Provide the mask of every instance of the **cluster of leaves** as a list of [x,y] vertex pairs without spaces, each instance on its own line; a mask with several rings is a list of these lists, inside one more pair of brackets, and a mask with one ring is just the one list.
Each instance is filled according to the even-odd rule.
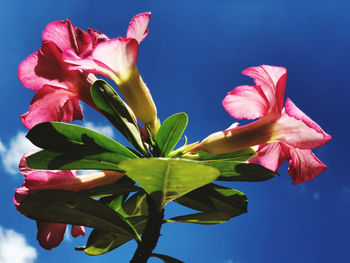
[[[27,137],[32,143],[43,149],[27,158],[28,167],[36,169],[54,170],[90,169],[97,170],[112,170],[125,172],[125,177],[116,183],[78,192],[59,190],[41,191],[27,197],[21,204],[21,209],[26,216],[38,220],[88,226],[93,228],[85,246],[76,248],[90,255],[99,255],[110,251],[133,239],[139,242],[150,215],[149,200],[153,202],[157,211],[162,211],[165,205],[172,201],[197,211],[191,214],[181,215],[163,220],[162,223],[178,222],[200,224],[216,224],[225,222],[231,218],[247,212],[247,197],[240,191],[213,183],[213,181],[263,181],[274,177],[277,174],[259,165],[245,163],[257,153],[251,148],[231,153],[217,155],[201,152],[191,155],[182,153],[186,145],[174,151],[175,147],[183,135],[189,119],[185,113],[177,113],[167,118],[162,124],[154,137],[143,138],[131,111],[115,90],[102,80],[98,80],[91,87],[92,98],[102,114],[124,135],[135,149],[130,149],[107,137],[94,131],[76,125],[54,122],[48,122],[39,124],[30,130]],[[157,254],[151,254],[167,262],[181,262],[168,256]]]

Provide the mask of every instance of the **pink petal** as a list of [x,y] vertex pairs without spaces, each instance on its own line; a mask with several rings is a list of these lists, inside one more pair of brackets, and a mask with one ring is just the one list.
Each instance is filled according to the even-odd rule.
[[88,28],[88,32],[92,40],[92,42],[93,48],[97,46],[98,44],[107,40],[109,40],[108,36],[107,36],[99,31],[97,30]]
[[56,45],[52,42],[48,42],[43,45],[39,50],[39,51],[31,55],[23,61],[20,65],[18,69],[18,77],[24,86],[33,90],[36,91],[42,88],[42,86],[46,84],[69,89],[69,85],[68,81],[72,82],[77,79],[77,73],[71,72],[68,70],[68,66],[63,62],[61,52]]
[[32,154],[34,153],[34,151],[30,151],[30,152],[25,153],[22,157],[19,164],[19,169],[23,176],[25,177],[29,175],[31,173],[37,170],[33,169],[32,169],[27,166],[26,162],[26,158]]
[[139,44],[147,35],[149,30],[148,27],[149,22],[151,17],[151,13],[149,12],[144,12],[146,13],[141,13],[135,16],[134,16],[129,25],[127,33],[127,38],[132,38],[136,39]]
[[50,121],[60,121],[69,122],[75,120],[81,120],[83,117],[82,111],[78,100],[74,94],[68,90],[57,87],[49,86],[45,86],[37,92],[32,101],[28,112],[22,115],[21,119],[25,127],[30,129],[34,126],[39,123]]
[[248,119],[253,119],[262,117],[266,115],[269,109],[269,103],[261,88],[258,86],[238,86],[225,97],[222,103],[227,112],[233,117],[237,119],[241,119],[245,118]]
[[13,198],[13,201],[16,208],[20,213],[22,211],[19,208],[20,204],[29,194],[30,193],[28,188],[22,186],[22,187],[19,188],[15,190],[15,194]]
[[64,61],[69,64],[70,64],[69,69],[72,70],[80,70],[102,76],[107,78],[116,75],[116,72],[115,72],[110,68],[104,64],[100,62],[89,57],[90,58],[82,58],[76,55],[73,49],[68,49],[64,51],[63,55]]
[[112,70],[119,78],[123,75],[128,75],[129,73],[136,65],[138,54],[138,43],[135,39],[120,38],[114,39],[100,43],[95,49],[92,54],[92,58],[102,63]]
[[69,190],[64,186],[71,185],[74,181],[79,181],[73,173],[69,170],[55,171],[38,170],[33,172],[27,176],[23,185],[27,188],[32,191],[55,189]]
[[289,146],[291,159],[289,162],[289,167],[288,172],[294,183],[296,184],[307,181],[313,178],[322,172],[326,169],[326,165],[321,162],[310,150],[297,149]]
[[332,137],[323,131],[321,127],[304,113],[288,98],[287,97],[285,104],[285,112],[290,116],[298,120],[300,120],[302,121],[311,128],[323,135],[324,139],[324,143],[328,142]]
[[301,111],[288,99],[286,102],[286,107],[282,114],[281,118],[277,121],[274,127],[274,134],[273,139],[287,144],[296,148],[307,149],[319,147],[329,141],[331,137],[323,131],[320,127]]
[[66,224],[37,221],[37,227],[38,231],[37,235],[37,239],[42,247],[49,250],[55,247],[56,247],[62,242],[66,228]]
[[289,152],[285,150],[282,144],[280,143],[272,143],[268,144],[264,144],[259,146],[258,153],[258,159],[261,165],[271,170],[276,171],[282,164],[284,162],[290,158],[289,156]]
[[130,71],[136,66],[136,64],[138,53],[138,44],[136,40],[123,38],[119,38],[102,42],[95,48],[90,58],[82,59],[77,56],[70,50],[66,50],[64,53],[64,58],[65,62],[71,64],[70,69],[78,69],[113,79],[122,77],[124,75],[128,75]]
[[76,238],[76,237],[80,236],[84,236],[86,232],[84,227],[83,226],[73,225],[72,226],[71,231],[71,235]]
[[71,24],[69,19],[63,21],[56,21],[51,23],[47,26],[43,32],[43,41],[50,41],[55,43],[61,51],[63,51],[68,48],[73,48],[75,52],[79,55],[87,51],[92,49],[92,43],[91,36],[87,33]]
[[260,66],[248,68],[241,73],[248,76],[254,78],[255,85],[261,86],[262,89],[270,104],[270,110],[273,111],[281,112],[283,105],[284,94],[285,90],[287,70],[285,68],[265,65]]

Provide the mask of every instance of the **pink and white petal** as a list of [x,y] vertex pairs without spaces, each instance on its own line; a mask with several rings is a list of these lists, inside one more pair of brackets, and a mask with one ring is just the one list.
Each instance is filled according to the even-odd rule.
[[55,43],[59,48],[62,51],[69,48],[73,48],[75,52],[79,55],[87,51],[88,50],[92,51],[92,43],[91,36],[87,33],[71,24],[70,20],[68,19],[64,21],[56,21],[51,23],[47,26],[43,32],[42,36],[44,41],[51,41]]
[[97,60],[92,59],[91,57],[87,58],[81,58],[75,54],[74,50],[70,49],[68,49],[64,51],[63,56],[64,61],[70,65],[69,68],[71,70],[81,70],[85,72],[91,73],[105,77],[107,77],[111,78],[117,74],[110,68],[101,62]]
[[63,240],[66,228],[66,224],[56,223],[47,222],[41,221],[37,221],[37,227],[38,231],[37,235],[37,239],[42,247],[49,250],[53,248],[58,246]]
[[79,236],[84,236],[86,232],[84,227],[83,226],[73,225],[72,226],[71,231],[71,235],[75,238]]
[[324,139],[324,143],[328,142],[332,137],[328,134],[323,131],[321,127],[303,112],[288,98],[287,97],[285,104],[285,111],[287,115],[296,119],[299,120],[303,121],[305,124],[319,133],[323,135]]
[[296,184],[307,181],[313,178],[322,172],[326,169],[326,165],[321,162],[310,150],[297,149],[289,146],[290,150],[291,161],[290,159],[289,164],[288,172],[294,183]]
[[262,89],[270,104],[270,110],[272,111],[276,110],[280,113],[282,108],[285,88],[287,70],[285,68],[265,65],[255,67],[251,67],[243,71],[242,74],[249,76],[253,78],[256,85],[261,86]]
[[313,127],[308,126],[303,120],[300,120],[290,116],[283,109],[281,118],[275,123],[274,128],[272,141],[277,141],[282,142],[296,148],[307,149],[315,148],[320,146],[326,143],[330,138],[323,133],[320,133]]
[[259,86],[238,86],[232,91],[227,94],[222,103],[226,111],[233,117],[237,119],[244,119],[242,118],[250,119],[254,119],[262,117],[266,115],[269,109],[269,103],[266,97],[263,92]]
[[259,146],[258,153],[258,159],[261,165],[271,170],[276,171],[282,164],[284,162],[290,158],[288,150],[286,152],[286,150],[281,143],[271,143],[269,144],[264,144]]
[[95,61],[105,65],[112,70],[116,74],[118,78],[123,78],[123,76],[129,76],[130,72],[136,65],[138,54],[138,43],[135,39],[125,38],[120,38],[116,39],[112,39],[101,43],[93,50],[92,57]]
[[135,16],[134,16],[129,25],[127,33],[127,38],[132,38],[136,39],[139,43],[144,40],[144,39],[147,35],[149,30],[148,27],[149,22],[151,17],[151,12],[144,12],[146,13],[141,13]]
[[65,89],[60,88],[46,85],[41,89],[37,92],[33,99],[29,108],[29,112],[26,113],[21,116],[21,120],[26,128],[30,129],[34,126],[39,123],[50,121],[60,121],[69,122],[75,120],[81,120],[83,117],[82,110],[80,106],[79,101],[73,93]]

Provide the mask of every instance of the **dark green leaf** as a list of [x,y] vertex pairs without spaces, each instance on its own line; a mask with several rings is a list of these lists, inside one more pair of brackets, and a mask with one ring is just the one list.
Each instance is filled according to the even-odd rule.
[[139,239],[137,232],[130,222],[126,220],[112,209],[88,197],[74,192],[61,190],[50,190],[48,191],[40,191],[28,196],[22,201],[19,210],[25,215],[30,218],[43,221],[72,224],[75,225],[82,225],[107,231],[111,231],[122,234],[131,238]]
[[[95,256],[96,255],[100,255],[108,252],[119,247],[120,246],[129,241],[133,239],[131,237],[122,234],[96,229],[94,229],[89,236],[88,241],[86,247],[78,249],[83,250],[86,254]],[[146,224],[147,218],[143,217],[132,217],[128,219],[133,225],[136,230],[141,234]]]
[[168,155],[174,148],[180,139],[186,127],[188,122],[188,118],[186,113],[177,113],[167,118],[163,123],[155,136],[155,140],[160,151],[159,156],[167,157]]
[[216,224],[223,223],[229,220],[231,217],[230,215],[224,212],[220,212],[216,211],[214,212],[205,212],[192,214],[181,216],[171,218],[166,220],[166,222],[191,223],[196,224]]
[[148,206],[146,200],[146,195],[147,194],[142,191],[140,191],[131,196],[130,198],[126,200],[122,207],[116,211],[120,214],[125,217],[144,216],[148,215]]
[[233,217],[247,212],[247,199],[245,195],[241,192],[234,189],[229,188],[211,183],[193,191],[175,200],[176,202],[180,204],[199,211],[208,212],[223,212]]
[[[133,183],[129,178],[125,177],[113,184],[104,185],[96,187],[92,189],[89,189],[78,192],[80,193],[89,196],[92,198],[99,198],[114,195],[118,195],[133,192],[140,190],[140,188],[134,185],[134,181]],[[129,179],[127,180],[124,179]]]
[[75,154],[84,155],[94,155],[108,152],[111,153],[115,153],[130,158],[138,158],[135,154],[128,149],[117,142],[103,135],[89,129],[75,125],[57,122],[44,122],[46,123],[41,123],[32,128],[28,133],[26,137],[35,145],[49,151],[54,152]]
[[230,153],[220,154],[212,154],[202,151],[197,152],[198,156],[194,159],[196,160],[204,162],[208,164],[219,161],[236,161],[243,162],[248,160],[256,155],[256,152],[251,148],[247,148],[242,150]]
[[154,253],[152,253],[151,257],[156,257],[162,260],[164,261],[162,262],[169,263],[184,263],[184,262],[172,257],[165,255]]
[[159,205],[163,206],[167,203],[193,190],[211,182],[217,178],[219,174],[218,170],[212,167],[197,162],[184,159],[152,158],[145,159],[130,159],[122,161],[119,166],[122,170],[126,171],[126,175],[136,182],[149,194],[154,198]]
[[220,171],[220,177],[216,180],[223,181],[237,181],[256,182],[268,180],[279,174],[272,171],[260,165],[243,163],[231,162],[224,161],[222,162],[216,162],[211,165]]
[[148,153],[143,143],[139,129],[137,125],[132,116],[132,111],[120,97],[116,91],[106,82],[100,79],[95,81],[91,87],[91,94],[94,101],[96,105],[107,119],[122,133],[135,148],[148,157]]
[[116,153],[108,153],[110,152],[89,155],[85,152],[77,153],[56,153],[43,150],[29,156],[26,160],[28,167],[35,169],[52,170],[66,170],[83,169],[106,170],[115,170],[119,171],[118,163],[123,160],[124,160],[129,158]]

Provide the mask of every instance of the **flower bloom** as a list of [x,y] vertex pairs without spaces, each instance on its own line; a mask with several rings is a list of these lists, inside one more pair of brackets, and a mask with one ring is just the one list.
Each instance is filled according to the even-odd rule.
[[76,54],[73,49],[67,49],[64,53],[64,61],[71,64],[70,69],[74,70],[78,69],[84,72],[92,73],[112,79],[116,83],[124,98],[139,120],[155,134],[159,127],[159,121],[157,118],[157,111],[152,97],[146,85],[143,81],[136,66],[139,44],[148,35],[148,24],[152,13],[147,12],[136,15],[131,21],[128,28],[126,37],[120,37],[101,42],[95,47],[90,56],[84,58]]
[[288,172],[295,184],[309,180],[325,170],[326,166],[309,150],[318,147],[324,144],[330,140],[331,136],[324,132],[319,125],[318,125],[306,115],[287,97],[284,109],[283,104],[287,73],[286,68],[263,65],[256,67],[252,67],[245,70],[242,73],[253,78],[256,85],[250,86],[238,86],[226,96],[223,101],[223,105],[227,112],[233,117],[239,119],[259,119],[247,125],[234,127],[225,131],[221,131],[210,135],[195,147],[193,151],[203,150],[214,154],[232,152],[256,145],[259,145],[257,159],[261,165],[274,171],[276,171],[284,161],[289,161],[289,167]]
[[18,77],[24,86],[37,92],[32,101],[28,112],[22,115],[21,119],[25,127],[30,128],[41,122],[52,121],[62,121],[69,122],[83,117],[82,110],[79,104],[79,99],[93,107],[96,107],[90,95],[90,86],[97,79],[94,75],[81,72],[68,70],[69,65],[64,61],[62,56],[64,51],[69,48],[78,56],[85,57],[90,55],[94,47],[99,43],[109,39],[105,35],[95,30],[89,29],[89,34],[71,24],[69,20],[64,21],[56,21],[49,24],[43,32],[43,42],[42,46],[39,50],[28,57],[21,63],[18,69]]
[[[14,198],[14,203],[16,207],[20,212],[20,204],[27,196],[41,190],[58,189],[62,190],[77,191],[94,188],[95,187],[116,182],[124,176],[124,174],[116,171],[104,171],[83,175],[77,176],[77,171],[56,171],[34,170],[27,167],[26,158],[29,154],[25,154],[20,161],[19,168],[25,179],[25,180],[22,186],[16,190]],[[58,246],[63,239],[66,228],[66,224],[41,221],[37,221],[37,227],[38,231],[37,238],[41,246],[46,249],[50,249]],[[73,225],[71,231],[72,236],[75,237],[82,235],[83,237],[85,234],[85,227]]]

